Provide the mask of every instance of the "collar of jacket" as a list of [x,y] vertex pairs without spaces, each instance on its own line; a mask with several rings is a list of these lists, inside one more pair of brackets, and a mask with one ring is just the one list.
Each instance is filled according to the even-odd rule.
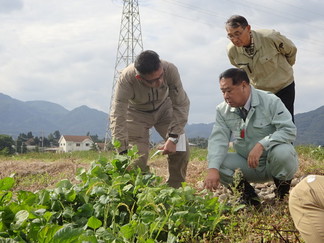
[[[259,105],[260,101],[259,102],[259,97],[258,97],[256,89],[251,85],[250,84],[251,90],[251,109]],[[239,114],[239,112],[236,107],[231,107],[230,110],[232,112]]]

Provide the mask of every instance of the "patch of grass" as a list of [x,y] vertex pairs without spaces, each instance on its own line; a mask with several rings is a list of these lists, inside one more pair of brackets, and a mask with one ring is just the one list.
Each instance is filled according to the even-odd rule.
[[43,173],[45,174],[31,174],[24,176],[19,176],[15,177],[16,183],[15,185],[16,189],[21,188],[31,188],[47,187],[53,184],[53,180],[62,179],[63,174],[62,173],[59,177],[61,178],[52,178],[54,177],[47,173]]
[[317,174],[321,175],[322,173],[324,176],[324,148],[322,147],[310,146],[298,146],[297,145],[296,150],[299,156],[299,172],[298,174],[306,175],[311,174]]
[[195,147],[191,147],[190,150],[190,161],[194,160],[203,161],[207,161],[207,149],[202,149]]
[[324,147],[318,146],[314,146],[308,145],[310,146],[296,146],[296,149],[299,155],[299,156],[303,156],[303,157],[312,159],[324,162]]

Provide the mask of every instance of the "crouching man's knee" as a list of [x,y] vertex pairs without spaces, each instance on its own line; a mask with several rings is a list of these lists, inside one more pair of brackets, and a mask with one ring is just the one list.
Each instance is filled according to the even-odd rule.
[[298,161],[297,154],[292,144],[280,144],[271,149],[271,151],[269,152],[267,160],[269,164],[269,168],[272,176],[280,180],[288,180],[292,179],[298,168]]

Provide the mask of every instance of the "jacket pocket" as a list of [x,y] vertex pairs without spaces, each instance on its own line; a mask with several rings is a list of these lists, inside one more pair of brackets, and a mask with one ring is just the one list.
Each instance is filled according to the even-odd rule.
[[253,124],[254,131],[253,132],[256,137],[258,137],[262,138],[273,133],[274,131],[274,129],[269,119],[266,119],[266,117],[257,119],[253,122]]
[[279,53],[274,51],[271,52],[266,54],[262,56],[260,56],[259,61],[262,66],[267,70],[269,70],[276,69],[278,64],[277,55],[279,55]]

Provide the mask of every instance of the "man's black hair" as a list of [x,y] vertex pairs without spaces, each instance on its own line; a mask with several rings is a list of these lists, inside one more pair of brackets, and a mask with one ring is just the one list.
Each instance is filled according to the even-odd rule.
[[232,68],[228,69],[219,75],[219,80],[221,80],[223,78],[231,78],[232,80],[232,84],[234,85],[238,85],[242,83],[244,81],[249,84],[250,82],[248,76],[244,70],[236,68]]
[[238,15],[234,15],[230,17],[226,22],[226,26],[228,26],[232,28],[237,28],[241,26],[243,29],[249,25],[247,20],[242,16]]
[[158,54],[155,52],[151,50],[148,50],[144,51],[137,56],[135,61],[134,64],[135,69],[141,74],[145,75],[146,74],[150,74],[158,70],[160,67],[161,62]]

